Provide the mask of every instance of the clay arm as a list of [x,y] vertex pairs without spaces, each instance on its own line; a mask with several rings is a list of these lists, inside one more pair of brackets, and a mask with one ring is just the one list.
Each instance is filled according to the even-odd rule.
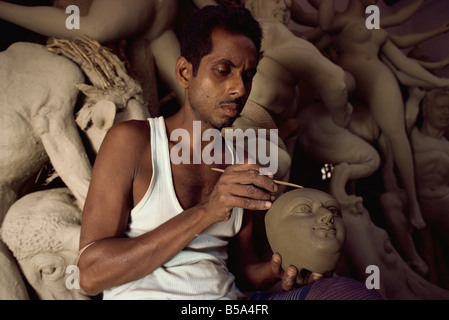
[[395,13],[391,15],[381,18],[380,23],[381,28],[386,28],[396,26],[401,24],[405,22],[413,16],[417,11],[427,0],[417,0],[399,10]]
[[[336,124],[343,127],[347,125],[352,110],[348,104],[348,95],[347,78],[345,72],[338,66],[333,63],[322,55],[317,48],[310,43],[297,37],[284,41],[284,45],[279,45],[273,53],[273,57],[288,70],[290,70],[297,78],[302,79],[310,84],[317,92],[320,98],[327,108]],[[271,56],[271,53],[267,51],[266,54]]]
[[449,66],[449,56],[448,58],[438,61],[425,61],[413,59],[423,67],[426,69],[432,69],[430,70],[438,69],[447,68],[445,67]]
[[411,34],[403,35],[396,35],[390,34],[389,37],[394,44],[400,48],[403,48],[415,46],[423,42],[439,35],[445,33],[449,31],[449,22],[445,22],[445,23],[435,29],[420,33]]
[[317,14],[306,12],[302,7],[297,1],[293,1],[292,7],[291,10],[291,17],[293,21],[301,25],[311,26],[314,27],[318,25],[318,21]]
[[[394,64],[383,55],[380,55],[381,60],[385,63],[395,75],[398,81],[403,85],[409,87],[431,87],[434,85],[433,84],[418,78],[414,77],[407,73],[397,69]],[[413,60],[416,61],[418,60]]]
[[[68,113],[65,117],[52,117],[53,113],[49,112],[49,114],[35,116],[33,121],[34,129],[40,137],[46,152],[55,170],[74,195],[77,200],[78,207],[82,208],[84,204],[90,181],[92,168],[81,139],[78,132],[74,117]],[[73,110],[66,106],[62,110]]]
[[63,10],[53,7],[40,6],[32,7],[22,6],[0,1],[0,18],[46,36],[71,39],[78,36],[86,35],[102,43],[110,42],[126,38],[143,30],[147,24],[154,16],[153,0],[139,0],[133,1],[133,5],[129,6],[125,0],[95,0],[90,7],[88,15],[80,17],[80,29],[66,29],[66,21],[69,16]]
[[318,19],[318,23],[321,29],[325,31],[328,31],[332,30],[333,21],[335,16],[335,13],[334,0],[322,0],[319,8]]
[[381,53],[392,63],[394,67],[403,72],[413,77],[428,83],[432,86],[437,87],[442,87],[449,86],[449,79],[441,78],[435,76],[426,70],[419,64],[415,61],[405,56],[403,52],[399,49],[388,39],[383,47],[382,46]]

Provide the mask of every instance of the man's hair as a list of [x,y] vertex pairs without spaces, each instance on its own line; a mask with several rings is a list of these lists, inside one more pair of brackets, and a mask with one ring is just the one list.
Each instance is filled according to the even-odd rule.
[[216,28],[221,28],[227,31],[244,35],[251,39],[256,48],[258,56],[258,61],[261,57],[261,51],[262,31],[260,25],[246,8],[229,6],[207,6],[196,12],[184,26],[181,38],[181,55],[189,61],[193,67],[193,75],[196,76],[201,60],[205,56],[209,54],[212,50],[212,43],[211,34]]

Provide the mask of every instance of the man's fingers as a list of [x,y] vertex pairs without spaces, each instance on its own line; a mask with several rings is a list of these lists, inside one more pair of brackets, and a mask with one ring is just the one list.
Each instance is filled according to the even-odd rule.
[[229,192],[234,196],[243,197],[255,200],[272,201],[274,201],[275,197],[270,193],[265,191],[264,190],[253,185],[233,185]]
[[261,175],[259,171],[259,167],[256,165],[240,165],[243,166],[247,166],[248,169],[242,170],[244,168],[236,166],[236,168],[232,167],[232,169],[226,170],[222,180],[226,183],[232,184],[251,185],[261,188],[270,192],[277,192],[278,187],[271,177],[265,175]]
[[298,272],[295,267],[291,266],[289,267],[288,267],[286,272],[284,272],[284,276],[282,278],[282,289],[286,291],[287,291],[291,290],[294,286],[295,285],[298,274]]

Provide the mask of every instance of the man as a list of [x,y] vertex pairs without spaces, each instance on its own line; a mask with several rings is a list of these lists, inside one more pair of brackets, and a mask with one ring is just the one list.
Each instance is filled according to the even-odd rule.
[[[227,255],[226,249],[229,239],[236,235],[238,266],[236,273],[254,287],[261,288],[272,285],[282,276],[284,289],[291,289],[297,270],[290,267],[285,273],[280,269],[281,259],[276,254],[270,262],[260,262],[255,259],[251,245],[252,215],[242,210],[267,210],[274,199],[273,194],[278,189],[271,177],[259,174],[259,165],[251,164],[232,165],[224,164],[214,166],[227,170],[222,175],[211,170],[214,165],[198,164],[171,164],[170,153],[176,143],[168,139],[175,129],[184,129],[192,137],[194,121],[200,121],[202,131],[230,126],[241,111],[249,95],[260,56],[261,29],[246,9],[229,7],[211,6],[199,11],[185,27],[181,55],[176,64],[176,76],[180,85],[185,89],[185,101],[180,110],[173,117],[127,122],[113,127],[106,137],[96,159],[91,183],[83,214],[79,262],[81,287],[90,295],[96,295],[103,291],[105,299],[234,299],[240,296],[232,275],[226,267]],[[206,142],[198,143],[193,139],[179,142],[192,151],[196,148],[204,149]],[[226,151],[233,151],[224,144],[221,153],[224,160]]]

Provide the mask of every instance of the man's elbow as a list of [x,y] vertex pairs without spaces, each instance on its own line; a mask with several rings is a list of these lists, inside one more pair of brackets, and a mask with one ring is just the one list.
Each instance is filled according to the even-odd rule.
[[98,295],[101,294],[103,290],[100,287],[96,278],[92,275],[87,270],[83,269],[80,268],[79,280],[79,284],[82,290],[89,296],[93,297]]

